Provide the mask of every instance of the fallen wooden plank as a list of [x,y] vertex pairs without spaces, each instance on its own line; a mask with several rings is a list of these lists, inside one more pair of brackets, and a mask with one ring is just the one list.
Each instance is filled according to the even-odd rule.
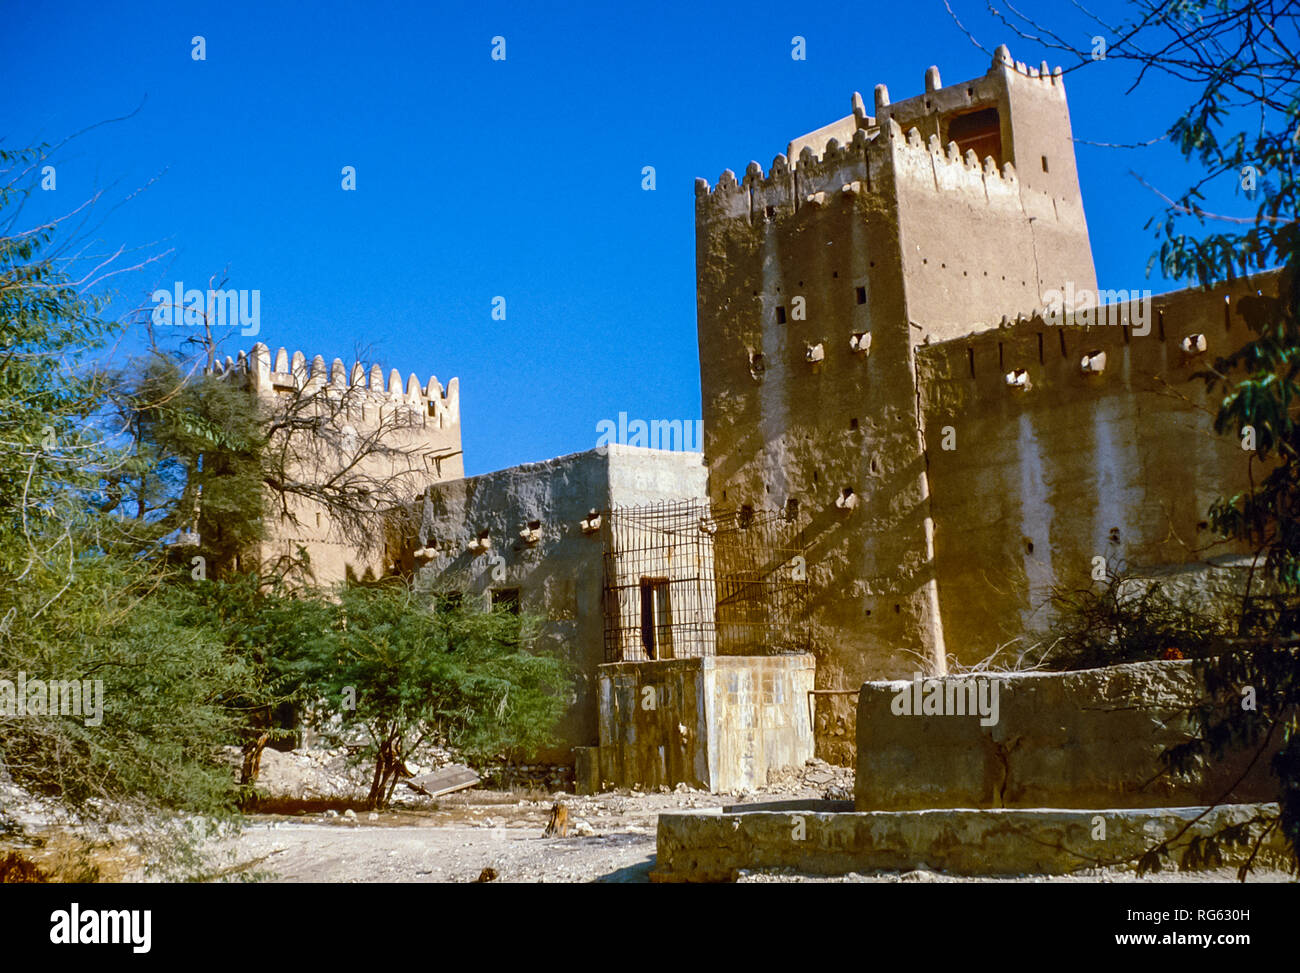
[[451,765],[432,772],[417,776],[403,781],[407,786],[418,792],[434,798],[475,786],[480,782],[479,776],[468,767],[461,765]]

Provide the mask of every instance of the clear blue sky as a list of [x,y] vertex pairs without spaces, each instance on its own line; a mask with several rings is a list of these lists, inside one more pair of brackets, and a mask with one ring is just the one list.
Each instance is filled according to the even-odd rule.
[[[261,290],[262,341],[349,360],[359,343],[387,368],[459,380],[467,472],[476,473],[592,447],[598,421],[625,411],[635,418],[698,418],[700,408],[695,319],[693,181],[757,160],[766,168],[790,139],[849,113],[851,92],[885,82],[895,100],[920,92],[926,67],[937,63],[946,84],[981,75],[989,60],[952,21],[939,0],[818,6],[806,11],[791,3],[501,4],[213,2],[9,2],[0,34],[0,139],[10,149],[63,137],[144,106],[128,121],[97,127],[59,152],[56,192],[34,194],[28,222],[72,208],[98,190],[105,194],[92,227],[97,249],[176,250],[167,260],[117,284],[124,302],[145,302],[153,289],[180,280],[196,288],[228,266],[231,287]],[[1157,278],[1143,284],[1154,239],[1142,226],[1160,203],[1128,174],[1131,167],[1172,192],[1187,178],[1168,146],[1137,152],[1080,145],[1076,152],[1101,286],[1171,288]],[[1124,97],[1129,70],[1103,61],[1067,77],[1075,138],[1124,143],[1160,136],[1182,100],[1163,82]],[[1038,63],[1044,53],[988,18],[982,0],[952,0],[965,25],[990,49],[1005,40],[1018,60]],[[1086,42],[1095,31],[1061,2],[1021,4]],[[357,192],[339,187],[345,164],[357,167]],[[807,61],[791,60],[792,36],[806,37]],[[657,167],[657,191],[641,190],[644,165]],[[506,61],[490,59],[492,36],[506,37]],[[491,300],[507,298],[507,321],[491,320]],[[191,59],[192,36],[206,38],[206,61]],[[232,352],[256,339],[235,337],[224,346]]]

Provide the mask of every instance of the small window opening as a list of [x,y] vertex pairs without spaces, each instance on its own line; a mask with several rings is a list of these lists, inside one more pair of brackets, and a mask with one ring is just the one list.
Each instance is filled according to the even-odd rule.
[[642,578],[640,584],[641,606],[641,638],[643,647],[649,660],[673,658],[672,615],[669,581],[665,578]]

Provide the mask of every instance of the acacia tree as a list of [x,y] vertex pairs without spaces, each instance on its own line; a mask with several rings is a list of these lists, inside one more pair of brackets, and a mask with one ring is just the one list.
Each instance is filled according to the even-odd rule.
[[113,377],[99,362],[109,339],[120,333],[122,322],[103,317],[108,302],[95,291],[106,270],[75,277],[76,262],[66,257],[68,224],[59,218],[24,231],[16,227],[29,186],[24,178],[47,157],[43,147],[19,152],[0,151],[0,675],[14,684],[21,674],[43,683],[80,684],[79,712],[29,710],[25,718],[0,718],[0,757],[8,774],[19,784],[92,816],[115,814],[135,803],[217,812],[229,809],[234,790],[213,754],[233,729],[220,697],[243,682],[242,662],[215,644],[203,627],[179,627],[153,596],[165,584],[166,570],[133,519],[105,512],[101,487],[132,462],[106,407]]
[[[336,536],[368,554],[408,528],[413,499],[427,463],[422,449],[409,434],[413,410],[389,406],[377,415],[362,386],[324,382],[306,374],[271,395],[257,395],[247,370],[206,366],[217,357],[210,329],[204,329],[197,357],[158,349],[119,372],[114,398],[121,424],[130,432],[129,461],[107,478],[102,509],[121,513],[138,524],[136,533],[177,540],[166,552],[181,569],[178,583],[197,586],[188,603],[200,611],[184,616],[195,623],[215,625],[221,645],[239,653],[251,666],[250,685],[225,699],[238,718],[242,754],[241,785],[255,784],[266,744],[289,733],[276,712],[301,701],[303,638],[322,622],[309,555],[304,548],[279,548],[272,557],[258,557],[259,545],[287,527],[301,525],[305,511],[324,512]],[[371,422],[358,422],[369,406]]]
[[311,670],[320,675],[314,686],[322,716],[334,722],[337,732],[364,734],[376,764],[367,803],[372,809],[386,806],[405,769],[405,760],[426,740],[455,747],[471,758],[497,755],[503,751],[527,751],[548,744],[564,707],[563,692],[568,688],[566,671],[560,659],[528,649],[536,621],[501,608],[487,612],[443,604],[415,592],[402,580],[350,589],[343,591],[330,637],[313,640]]
[[[1296,274],[1300,264],[1296,171],[1300,155],[1300,17],[1287,0],[1133,0],[1124,15],[1112,23],[1079,6],[1088,33],[1104,41],[1105,60],[1097,60],[1094,39],[1026,16],[1012,6],[987,2],[991,15],[1024,38],[1062,55],[1066,72],[1124,66],[1132,71],[1131,92],[1159,74],[1179,83],[1189,99],[1163,135],[1200,174],[1179,191],[1159,186],[1160,179],[1144,180],[1160,200],[1162,211],[1148,223],[1159,241],[1151,260],[1166,276],[1207,287],[1262,270],[1279,270],[1278,295],[1245,299],[1239,305],[1253,338],[1199,376],[1220,399],[1214,430],[1257,445],[1248,458],[1250,487],[1214,502],[1208,523],[1224,538],[1243,543],[1256,552],[1256,566],[1225,636],[1209,639],[1197,662],[1207,700],[1193,710],[1195,738],[1162,754],[1164,766],[1182,773],[1243,746],[1269,762],[1279,784],[1279,814],[1261,812],[1257,819],[1191,846],[1191,859],[1213,860],[1218,842],[1253,842],[1256,848],[1278,827],[1291,846],[1293,865],[1300,867],[1300,506],[1300,327]],[[1144,856],[1141,867],[1155,866],[1192,823]],[[1211,208],[1206,199],[1233,193],[1239,201]]]

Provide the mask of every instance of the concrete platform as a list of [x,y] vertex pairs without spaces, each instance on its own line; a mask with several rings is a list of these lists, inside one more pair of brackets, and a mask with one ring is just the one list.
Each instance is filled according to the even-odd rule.
[[[1202,807],[1144,809],[950,809],[903,811],[841,812],[830,810],[772,810],[708,809],[659,815],[656,864],[651,879],[663,882],[732,882],[738,870],[790,868],[807,874],[841,875],[853,872],[914,870],[920,867],[961,875],[1064,874],[1086,868],[1129,863],[1164,839],[1169,838],[1206,810]],[[1192,839],[1251,821],[1259,812],[1277,813],[1277,805],[1225,805],[1215,809],[1191,826],[1175,845],[1175,862]],[[1255,859],[1261,866],[1282,864],[1287,851],[1275,828]],[[1237,865],[1249,855],[1250,845],[1223,848],[1222,865]],[[1249,834],[1256,838],[1261,827],[1252,824]]]

